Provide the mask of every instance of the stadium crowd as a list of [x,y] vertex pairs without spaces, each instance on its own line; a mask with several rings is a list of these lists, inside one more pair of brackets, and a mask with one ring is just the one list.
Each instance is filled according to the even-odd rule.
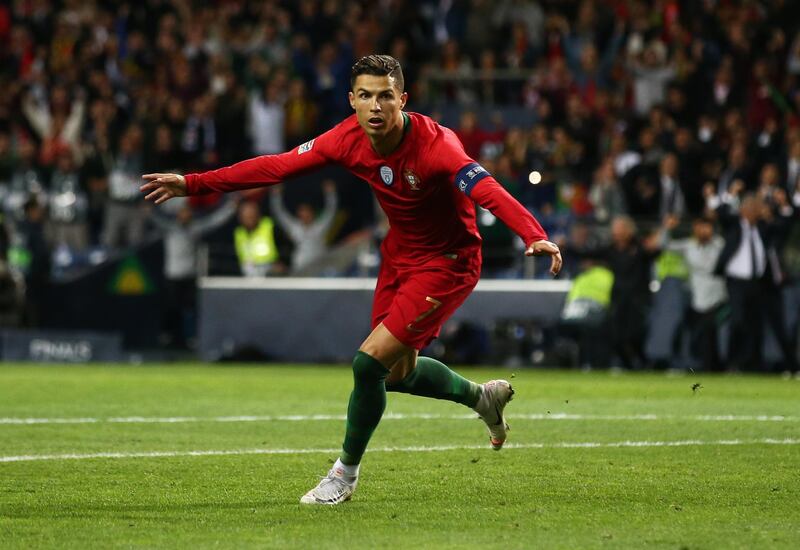
[[[252,194],[232,205],[217,197],[195,197],[162,219],[146,207],[138,191],[142,173],[202,171],[255,155],[283,152],[348,117],[349,70],[354,58],[385,51],[403,62],[411,109],[430,114],[455,129],[465,147],[535,215],[565,251],[566,275],[573,278],[599,267],[614,275],[599,294],[571,298],[594,301],[628,331],[614,337],[616,355],[629,367],[644,363],[645,321],[653,307],[652,279],[668,289],[673,278],[685,293],[703,293],[709,278],[721,285],[716,303],[688,303],[700,333],[725,303],[730,305],[734,341],[753,314],[783,315],[780,297],[764,306],[749,289],[732,289],[728,283],[736,269],[724,265],[715,273],[698,273],[700,266],[715,264],[732,238],[718,221],[737,216],[740,203],[753,210],[752,225],[770,226],[750,251],[753,264],[742,279],[768,279],[775,296],[800,278],[800,4],[788,0],[389,0],[378,2],[335,0],[191,2],[187,0],[95,1],[16,0],[0,6],[0,195],[4,219],[1,243],[3,304],[19,304],[23,279],[28,293],[25,322],[36,323],[36,296],[51,277],[81,258],[97,263],[119,248],[139,245],[151,235],[164,235],[168,254],[175,253],[167,280],[186,280],[197,276],[196,260],[184,257],[211,233],[225,231],[223,241],[238,255],[244,274],[292,273],[326,251],[308,242],[343,242],[347,236],[330,210],[338,208],[356,230],[374,223],[374,213],[347,203],[344,180],[325,184],[324,212],[316,222],[312,204],[295,204],[296,212],[287,212],[280,195]],[[487,212],[478,212],[488,275],[515,277],[539,273],[521,260],[521,244]],[[704,242],[718,242],[700,264],[673,243],[694,232],[692,221],[711,228]],[[275,245],[259,211],[288,244],[265,253],[261,239]],[[751,346],[734,352],[743,365],[755,357]],[[777,337],[786,362],[792,332]],[[231,220],[238,205],[241,227],[234,232]]]

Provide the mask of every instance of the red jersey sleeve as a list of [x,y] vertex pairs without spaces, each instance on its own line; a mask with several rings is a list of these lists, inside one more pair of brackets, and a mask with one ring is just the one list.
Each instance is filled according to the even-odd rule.
[[327,132],[285,153],[255,157],[229,166],[206,172],[185,175],[188,195],[234,191],[277,184],[287,179],[321,167],[331,162],[330,153],[336,140],[337,126]]
[[489,210],[519,236],[527,246],[537,241],[548,239],[547,234],[532,214],[506,191],[481,165],[469,157],[455,134],[447,128],[443,128],[443,134],[432,154],[443,164],[442,168],[446,175],[447,180],[481,206]]

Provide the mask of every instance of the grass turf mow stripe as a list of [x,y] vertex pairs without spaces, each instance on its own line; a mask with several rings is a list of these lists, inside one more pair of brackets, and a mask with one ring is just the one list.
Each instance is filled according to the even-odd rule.
[[[0,456],[0,463],[63,460],[77,460],[111,458],[155,458],[209,456],[266,455],[323,454],[340,452],[339,448],[273,449],[260,449],[173,451],[125,452],[110,452],[77,454]],[[643,448],[666,447],[709,446],[774,445],[800,445],[800,439],[784,439],[765,438],[745,440],[739,439],[705,441],[701,440],[657,441],[581,442],[506,444],[503,449],[525,449],[566,448],[588,449],[603,448]],[[371,452],[389,453],[394,452],[437,452],[457,450],[478,450],[487,449],[486,445],[444,445],[440,446],[424,446],[382,447],[368,450]]]
[[[350,366],[150,364],[104,366],[0,365],[0,549],[40,548],[255,548],[365,548],[463,549],[681,548],[798,550],[800,546],[800,475],[800,384],[769,376],[702,374],[703,390],[688,389],[699,377],[641,373],[517,370],[513,384],[521,399],[508,408],[513,438],[501,454],[490,450],[483,427],[470,410],[439,401],[392,394],[385,422],[369,451],[367,477],[349,506],[333,510],[305,509],[297,502],[338,455],[345,398],[353,388]],[[505,368],[468,369],[470,379],[485,380],[511,376]]]
[[[18,418],[12,417],[0,418],[0,425],[70,424],[120,423],[124,424],[153,423],[204,423],[295,421],[346,421],[346,415],[334,415],[318,414],[316,415],[253,415],[206,417],[143,417],[139,416],[98,418],[92,417],[58,418]],[[553,414],[507,414],[506,418],[518,420],[566,420],[589,421],[647,421],[674,420],[724,422],[800,422],[800,417],[775,415],[706,415],[686,416],[645,414],[623,415],[603,415],[555,413]],[[399,413],[388,413],[383,416],[381,420],[470,420],[478,418],[473,414],[463,414],[453,415],[414,413],[409,414]]]

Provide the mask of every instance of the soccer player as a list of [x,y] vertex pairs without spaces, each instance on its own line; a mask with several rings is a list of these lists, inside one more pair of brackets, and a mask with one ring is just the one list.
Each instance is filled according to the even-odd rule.
[[479,280],[481,262],[480,241],[473,201],[490,210],[526,242],[526,255],[550,255],[552,275],[558,274],[562,263],[560,252],[531,214],[507,193],[487,171],[467,155],[454,133],[426,116],[403,111],[408,98],[399,62],[388,55],[367,55],[352,66],[349,102],[356,113],[325,133],[283,154],[261,156],[208,172],[184,175],[159,173],[143,175],[145,198],[159,204],[173,197],[272,185],[330,163],[339,164],[366,181],[372,188],[391,225],[382,247],[382,263],[373,300],[372,331],[361,345],[353,360],[354,388],[350,396],[342,454],[322,481],[300,499],[303,504],[337,504],[351,498],[357,483],[361,459],[386,407],[387,390],[456,402],[474,409],[487,425],[492,448],[498,450],[505,444],[507,427],[503,413],[514,392],[507,380],[494,380],[480,385],[466,379],[432,358],[418,357],[418,352],[437,336],[443,323],[462,304]]

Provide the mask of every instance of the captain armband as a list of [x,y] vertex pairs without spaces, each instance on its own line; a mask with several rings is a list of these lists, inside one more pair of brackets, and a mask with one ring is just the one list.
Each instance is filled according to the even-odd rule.
[[457,173],[454,182],[458,189],[469,196],[472,190],[477,183],[484,178],[490,176],[489,172],[479,164],[476,161],[461,168]]

